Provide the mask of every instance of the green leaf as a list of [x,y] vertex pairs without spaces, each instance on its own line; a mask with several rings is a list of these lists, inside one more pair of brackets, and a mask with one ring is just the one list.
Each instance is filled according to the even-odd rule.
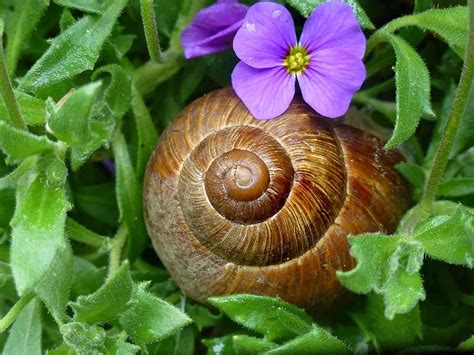
[[120,131],[117,131],[112,141],[112,146],[114,154],[116,167],[116,190],[117,200],[120,212],[120,220],[124,221],[129,233],[129,257],[133,260],[141,253],[147,241],[147,236],[145,228],[143,213],[143,207],[141,198],[142,194],[142,187],[136,176],[130,157],[125,140]]
[[70,322],[60,326],[60,330],[62,334],[65,343],[74,349],[79,354],[95,354],[104,347],[106,334],[104,328],[94,325],[89,325],[85,323],[75,322]]
[[209,303],[218,308],[233,320],[245,327],[264,335],[271,341],[282,339],[289,339],[295,336],[304,334],[311,330],[312,320],[303,310],[280,299],[263,296],[251,295],[235,295],[209,298]]
[[222,314],[214,315],[209,309],[198,304],[193,305],[188,303],[186,306],[186,312],[192,319],[200,331],[203,329],[210,327],[215,326],[220,319],[222,319]]
[[108,73],[111,77],[110,81],[106,87],[104,94],[104,97],[106,105],[103,106],[107,108],[105,115],[113,115],[115,122],[118,123],[129,109],[132,98],[132,80],[129,74],[119,64],[111,64],[102,67],[96,70],[93,75],[93,79],[104,73]]
[[129,304],[132,294],[132,281],[128,262],[126,260],[114,275],[101,287],[95,293],[85,296],[79,296],[77,300],[70,304],[75,314],[75,320],[82,322],[97,323],[112,321],[129,308]]
[[68,8],[75,9],[94,14],[101,14],[102,10],[102,8],[101,1],[95,0],[54,0],[55,3],[61,6]]
[[414,11],[412,11],[416,14],[429,9],[433,6],[433,1],[431,0],[415,0]]
[[[44,101],[40,99],[36,98],[21,91],[15,90],[15,95],[24,119],[28,125],[41,125],[45,123],[46,119],[46,106]],[[8,112],[3,99],[0,97],[0,117],[8,117]]]
[[210,339],[202,339],[203,344],[207,347],[208,351],[207,350],[207,355],[235,355],[236,353],[233,347],[233,336],[229,335]]
[[39,174],[32,173],[31,178],[25,180],[18,186],[17,207],[12,223],[11,265],[17,288],[20,294],[36,286],[46,274],[51,271],[51,267],[55,262],[56,258],[64,254],[69,247],[64,234],[64,228],[67,211],[70,207],[65,194],[65,188],[60,184],[64,182],[66,171],[63,163],[63,176],[57,176],[51,180],[47,176],[54,175],[58,170],[53,167],[53,173],[48,173],[49,166],[58,164],[48,158],[39,163]]
[[127,342],[119,337],[113,338],[106,338],[105,345],[106,348],[105,353],[107,355],[131,355],[136,354],[140,351],[140,347],[136,345]]
[[433,219],[426,224],[415,238],[418,241],[422,244],[425,251],[428,255],[434,258],[448,263],[466,266],[472,268],[474,265],[474,216],[464,209],[460,207],[453,216],[439,216]]
[[447,197],[458,197],[467,195],[474,194],[474,178],[455,178],[445,181],[441,182],[438,187],[437,195]]
[[69,9],[65,8],[62,12],[59,22],[60,31],[61,33],[63,32],[69,27],[76,23],[76,20]]
[[267,352],[266,354],[289,354],[322,353],[326,353],[343,354],[352,353],[351,351],[343,342],[322,329],[314,326],[314,328],[308,333],[289,341],[281,346]]
[[136,172],[139,179],[141,180],[144,176],[146,165],[159,137],[148,110],[141,96],[138,91],[134,88],[132,99],[132,109],[135,121],[138,139],[137,146],[137,165]]
[[[315,7],[321,4],[327,2],[324,0],[286,0],[286,2],[297,10],[305,17],[309,17]],[[357,0],[342,0],[342,2],[347,4],[351,6],[355,15],[360,23],[361,27],[372,30],[376,28],[375,27]]]
[[23,160],[18,167],[9,174],[1,178],[0,179],[0,190],[9,188],[13,189],[17,187],[18,182],[22,180],[20,179],[27,174],[29,174],[34,168],[37,162],[37,156],[32,156]]
[[367,293],[372,290],[379,292],[380,288],[384,281],[383,266],[384,263],[394,251],[399,238],[391,236],[387,236],[380,234],[366,234],[355,237],[352,236],[348,238],[351,248],[351,255],[357,260],[357,264],[355,268],[347,272],[337,272],[337,276],[343,285],[352,291],[358,293]]
[[396,86],[397,119],[395,125],[394,131],[392,136],[385,146],[388,148],[393,148],[407,140],[414,134],[423,113],[432,113],[430,98],[430,78],[428,70],[422,59],[412,47],[402,38],[395,35],[387,34],[389,40],[395,50],[396,58],[395,74]]
[[[50,127],[58,138],[67,143],[72,147],[71,152],[71,165],[73,170],[77,171],[93,152],[107,143],[110,139],[115,124],[112,109],[115,109],[112,102],[108,102],[110,90],[114,80],[112,84],[108,85],[103,94],[104,98],[99,98],[100,94],[101,82],[94,82],[81,87],[76,91],[71,91],[63,100],[58,109],[51,102],[49,110],[51,113],[48,122]],[[128,96],[124,96],[123,100],[129,100]],[[125,101],[125,104],[128,108],[129,103]],[[120,90],[126,90],[126,87]],[[123,112],[118,114],[123,115]]]
[[385,316],[389,319],[393,319],[397,313],[406,313],[415,307],[419,300],[424,300],[425,296],[421,276],[419,272],[423,262],[423,250],[420,244],[409,240],[401,240],[398,244],[396,249],[388,261],[389,267],[386,280],[381,291],[384,296],[385,306]]
[[458,349],[461,351],[474,351],[474,335],[471,336],[471,337],[459,344]]
[[233,348],[237,355],[252,354],[258,354],[263,353],[278,347],[277,344],[264,339],[257,338],[245,335],[234,335],[232,338],[233,344]]
[[7,156],[7,160],[11,162],[18,162],[32,155],[55,149],[56,145],[44,136],[37,136],[9,125],[1,120],[0,123],[0,148]]
[[0,261],[0,288],[4,286],[7,281],[11,278],[11,273],[9,265],[10,264]]
[[39,302],[34,298],[21,312],[17,317],[11,329],[6,343],[2,353],[4,355],[16,355],[20,354],[37,355],[41,355],[41,310]]
[[193,321],[188,316],[170,304],[145,291],[145,287],[142,283],[137,288],[132,300],[133,304],[132,307],[122,314],[119,318],[119,322],[122,327],[133,340],[137,344],[143,345],[160,341],[173,334]]
[[14,3],[15,7],[12,15],[8,19],[6,31],[7,36],[6,59],[8,69],[10,73],[16,72],[15,71],[19,57],[26,43],[30,38],[33,31],[49,5],[49,0],[23,0]]
[[426,30],[432,31],[442,38],[461,58],[464,58],[465,46],[467,41],[468,21],[468,14],[467,7],[458,6],[456,7],[441,9],[432,9],[410,16],[409,23],[420,27]]
[[35,287],[35,291],[48,308],[50,312],[57,321],[65,319],[65,311],[69,298],[72,282],[71,276],[73,269],[72,252],[70,246],[66,243],[63,247],[58,249],[48,269],[40,281]]
[[471,88],[467,103],[461,122],[461,124],[458,130],[452,149],[450,153],[450,159],[455,157],[467,149],[472,148],[474,139],[474,85],[471,85]]
[[175,60],[162,63],[149,62],[136,70],[134,77],[134,85],[140,94],[145,95],[155,90],[158,85],[164,82],[169,79],[179,71],[181,67],[181,63],[177,60]]
[[370,292],[367,298],[365,307],[359,307],[351,315],[355,322],[363,332],[367,341],[371,341],[379,353],[381,350],[388,351],[392,351],[396,349],[403,349],[415,343],[422,335],[422,326],[418,307],[414,308],[411,312],[404,314],[396,315],[391,321],[384,317],[384,304],[382,298]]
[[73,261],[72,286],[71,293],[71,298],[74,298],[80,295],[84,295],[93,293],[103,284],[105,279],[106,271],[104,267],[99,268],[89,261],[83,258],[78,256],[74,256]]
[[51,46],[26,74],[20,82],[20,87],[24,90],[34,92],[42,88],[47,87],[72,77],[84,71],[93,69],[94,65],[98,58],[103,44],[110,34],[117,19],[127,2],[126,0],[117,0],[109,2],[110,5],[106,8],[101,16],[94,16],[90,15],[83,18],[68,28],[51,42]]
[[385,314],[388,319],[393,319],[396,313],[405,313],[410,311],[419,301],[424,299],[425,295],[419,271],[423,261],[423,250],[420,243],[404,237],[392,236],[386,236],[379,234],[367,234],[348,238],[351,245],[351,254],[357,259],[357,267],[347,272],[337,272],[338,277],[344,286],[357,293],[366,293],[373,291],[383,296],[386,307]]
[[111,37],[107,42],[107,43],[113,50],[117,58],[117,59],[121,60],[127,53],[131,48],[134,41],[136,37],[135,35],[125,34],[121,35],[116,35]]
[[80,185],[74,188],[74,193],[75,207],[91,219],[99,221],[105,225],[116,229],[118,227],[117,222],[119,215],[116,199],[115,187],[113,182],[104,183],[84,186]]
[[47,353],[47,355],[75,355],[77,354],[72,347],[71,347],[64,343],[61,344],[61,345],[56,348],[52,350],[48,350]]
[[67,143],[72,146],[79,146],[86,145],[93,137],[93,133],[90,128],[90,124],[92,109],[97,99],[101,86],[101,82],[94,82],[81,87],[68,96],[64,103],[57,110],[52,112],[48,122],[49,126],[57,138]]
[[424,187],[426,177],[426,173],[424,169],[420,166],[413,163],[406,162],[402,162],[396,166],[397,171],[409,182],[415,187],[420,188]]

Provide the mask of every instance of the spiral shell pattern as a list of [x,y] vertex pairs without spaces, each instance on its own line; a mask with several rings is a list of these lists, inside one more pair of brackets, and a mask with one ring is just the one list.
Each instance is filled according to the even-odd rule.
[[343,291],[335,276],[335,270],[347,270],[354,267],[345,236],[364,232],[392,230],[408,204],[406,186],[392,167],[402,159],[398,153],[384,151],[382,142],[364,132],[320,118],[300,100],[295,99],[286,113],[277,119],[266,121],[255,120],[230,89],[221,89],[193,102],[174,120],[161,137],[148,166],[145,182],[144,199],[147,227],[158,255],[182,289],[193,298],[205,303],[208,296],[235,293],[252,293],[278,296],[309,309],[327,308]]

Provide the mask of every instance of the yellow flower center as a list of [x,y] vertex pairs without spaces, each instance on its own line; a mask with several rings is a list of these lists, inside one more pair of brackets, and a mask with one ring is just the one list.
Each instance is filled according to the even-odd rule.
[[306,49],[302,46],[296,45],[290,49],[288,56],[284,60],[284,64],[290,74],[299,74],[303,72],[309,64],[310,58]]

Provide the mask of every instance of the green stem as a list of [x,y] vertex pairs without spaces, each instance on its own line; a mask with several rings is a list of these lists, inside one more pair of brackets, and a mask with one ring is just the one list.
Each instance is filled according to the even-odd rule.
[[416,25],[415,16],[417,15],[409,15],[394,19],[378,30],[368,39],[366,47],[366,51],[365,56],[366,56],[379,44],[386,41],[386,35],[394,32],[399,29],[403,27],[409,26]]
[[22,117],[20,109],[15,96],[10,78],[8,74],[3,46],[0,43],[0,91],[3,98],[12,124],[16,127],[22,129],[27,130],[27,127]]
[[110,242],[109,238],[95,233],[81,225],[76,222],[70,218],[67,218],[66,223],[66,227],[65,229],[69,239],[91,246],[97,248],[106,247]]
[[116,273],[120,266],[120,262],[122,254],[123,249],[127,241],[128,231],[125,225],[121,224],[112,242],[112,246],[109,259],[109,265],[107,279],[109,279]]
[[459,84],[457,88],[452,107],[448,117],[446,127],[433,161],[428,177],[420,204],[424,206],[429,210],[435,197],[438,186],[447,165],[449,154],[453,145],[457,133],[466,107],[470,90],[474,77],[474,0],[468,0],[469,19],[468,26],[468,36],[465,55],[464,59],[464,63]]
[[154,8],[153,0],[140,0],[141,13],[144,29],[145,36],[148,50],[151,60],[157,62],[161,62],[162,57],[161,52],[158,33]]
[[18,315],[27,305],[34,297],[36,295],[32,292],[29,292],[20,297],[20,298],[5,316],[1,319],[0,320],[0,333],[3,333],[14,321]]

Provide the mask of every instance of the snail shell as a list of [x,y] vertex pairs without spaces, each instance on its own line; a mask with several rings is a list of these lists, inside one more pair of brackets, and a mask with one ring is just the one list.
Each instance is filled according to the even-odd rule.
[[182,290],[195,300],[205,303],[209,296],[239,293],[249,293],[277,296],[308,309],[327,309],[344,290],[335,277],[335,270],[349,270],[356,265],[350,254],[346,235],[377,231],[391,232],[408,206],[406,186],[392,167],[403,159],[396,151],[385,151],[380,140],[362,131],[321,118],[299,99],[295,99],[286,113],[276,119],[265,121],[255,120],[231,89],[222,89],[211,93],[189,105],[171,124],[161,137],[148,165],[144,189],[144,202],[147,227],[156,252]]

